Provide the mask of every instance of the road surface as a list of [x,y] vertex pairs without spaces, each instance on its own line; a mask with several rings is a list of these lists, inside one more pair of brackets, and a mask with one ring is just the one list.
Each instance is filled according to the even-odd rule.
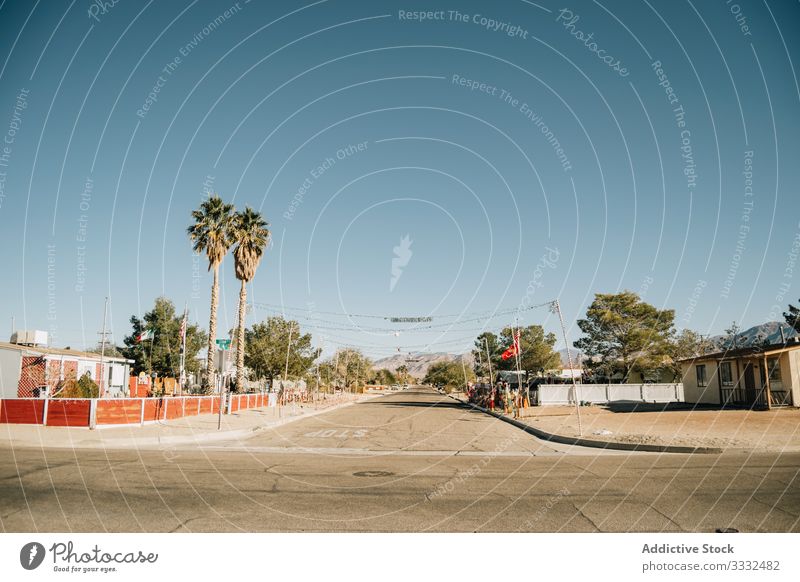
[[800,454],[757,454],[689,455],[612,452],[550,444],[427,388],[416,387],[264,431],[247,441],[161,450],[129,450],[0,449],[0,524],[4,531],[144,531],[148,532],[291,531],[501,531],[505,532],[680,531],[712,532],[719,527],[733,527],[741,531],[800,531]]

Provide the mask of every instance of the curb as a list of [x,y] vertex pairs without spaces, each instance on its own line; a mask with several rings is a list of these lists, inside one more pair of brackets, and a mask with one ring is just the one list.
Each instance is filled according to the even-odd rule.
[[689,454],[720,454],[724,452],[722,448],[680,446],[625,443],[576,437],[569,437],[543,431],[517,420],[487,409],[453,397],[448,394],[447,396],[473,409],[483,412],[510,424],[542,440],[562,444],[594,448],[644,452],[678,453]]
[[366,401],[371,398],[364,398],[357,401],[341,403],[328,408],[277,419],[268,423],[246,429],[237,429],[210,433],[200,432],[187,436],[165,436],[138,438],[113,438],[105,440],[89,441],[78,441],[50,444],[46,444],[41,441],[35,442],[27,441],[23,442],[11,440],[7,441],[10,446],[18,448],[54,448],[61,449],[65,448],[98,449],[137,448],[156,447],[162,445],[172,446],[176,445],[195,444],[232,440],[240,440],[251,437],[260,432],[290,423],[299,420],[308,418]]

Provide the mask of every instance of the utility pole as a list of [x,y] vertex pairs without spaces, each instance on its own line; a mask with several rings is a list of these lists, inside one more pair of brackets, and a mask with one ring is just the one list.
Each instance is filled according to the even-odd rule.
[[488,343],[486,336],[483,337],[486,350],[489,373],[490,385],[492,387],[494,386],[494,382],[492,369],[491,362],[491,357],[489,352]]
[[289,330],[289,334],[287,344],[287,350],[285,368],[284,378],[284,382],[287,381],[290,350],[291,341],[292,337],[292,334],[294,327],[293,323],[290,323]]
[[100,332],[101,338],[101,369],[99,381],[100,381],[99,388],[99,396],[104,396],[104,381],[106,376],[105,371],[105,363],[104,359],[106,340],[106,326],[107,316],[108,298],[106,296],[104,306],[103,322],[102,331]]
[[568,362],[573,389],[573,393],[577,415],[579,435],[582,437],[582,428],[579,402],[578,395],[578,390],[574,375],[574,371],[572,365],[572,360],[564,322],[558,298],[551,303],[552,308],[558,315],[566,348],[567,350]]
[[466,369],[465,365],[464,356],[462,355],[460,359],[461,359],[463,374],[464,374],[465,386],[465,393],[469,390],[467,374],[466,373]]

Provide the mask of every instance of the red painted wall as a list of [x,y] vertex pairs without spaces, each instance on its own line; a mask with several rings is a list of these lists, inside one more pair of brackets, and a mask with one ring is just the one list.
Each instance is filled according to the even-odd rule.
[[141,418],[141,400],[137,399],[133,400],[129,399],[100,399],[97,404],[96,419],[96,424],[126,424],[139,423]]
[[[144,422],[163,420],[166,406],[166,419],[174,419],[197,415],[199,406],[199,414],[215,414],[219,411],[220,398],[216,397],[204,397],[127,399],[97,399],[96,421],[98,425],[109,424],[137,424],[142,419],[141,406],[144,401]],[[51,426],[89,427],[91,399],[63,399],[55,398],[48,400],[47,424]],[[0,400],[0,423],[17,424],[42,424],[44,409],[44,399],[25,398]],[[262,406],[267,400],[266,395],[231,395],[231,412]]]
[[85,427],[89,426],[90,399],[60,399],[56,398],[49,401],[48,408],[47,422],[48,426],[76,426]]
[[13,399],[9,400],[0,400],[0,423],[17,424],[41,424],[43,418],[44,400],[40,399],[30,399],[18,400]]

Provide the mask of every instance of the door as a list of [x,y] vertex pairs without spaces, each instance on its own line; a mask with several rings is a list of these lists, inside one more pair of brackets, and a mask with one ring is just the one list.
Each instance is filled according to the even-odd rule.
[[751,363],[747,363],[744,368],[745,390],[745,402],[748,407],[750,407],[756,402],[756,390],[753,366]]

